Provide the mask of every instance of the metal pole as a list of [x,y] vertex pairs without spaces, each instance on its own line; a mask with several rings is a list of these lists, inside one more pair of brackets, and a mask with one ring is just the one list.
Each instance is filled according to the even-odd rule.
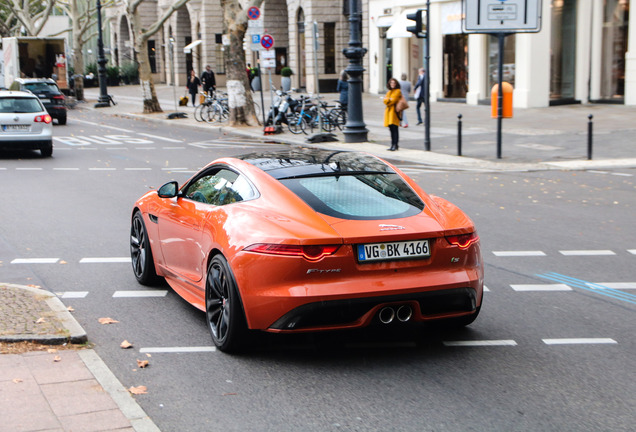
[[347,112],[347,122],[344,129],[345,142],[350,143],[366,142],[368,131],[363,119],[362,100],[362,75],[365,70],[362,65],[362,59],[368,50],[362,47],[361,34],[361,11],[358,10],[358,0],[349,0],[349,12],[350,34],[349,47],[343,50],[343,55],[349,59],[349,65],[345,70],[350,77],[348,81],[349,89],[349,102]]
[[588,117],[588,160],[592,160],[592,156],[593,136],[593,125],[592,118],[593,120],[593,115],[589,114]]
[[462,156],[462,114],[458,114],[458,136],[457,140],[458,152],[458,156]]
[[504,44],[506,33],[498,33],[498,47],[499,51],[498,68],[498,76],[497,99],[497,158],[502,159],[502,130],[503,108],[503,91],[502,87],[503,81],[503,64]]
[[98,76],[100,91],[100,95],[98,101],[94,106],[95,108],[108,107],[110,106],[110,98],[107,92],[106,71],[105,64],[108,62],[104,56],[104,51],[102,30],[101,7],[101,0],[97,0],[96,6],[97,10],[98,43]]
[[427,0],[426,5],[426,45],[425,68],[426,68],[425,75],[425,151],[431,151],[430,130],[430,76],[429,78],[430,70],[430,0]]

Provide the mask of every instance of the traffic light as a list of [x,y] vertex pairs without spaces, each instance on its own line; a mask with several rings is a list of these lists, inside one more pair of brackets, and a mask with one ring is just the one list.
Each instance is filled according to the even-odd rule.
[[419,38],[426,38],[426,33],[422,31],[422,14],[423,10],[419,8],[416,12],[412,13],[406,15],[407,19],[410,20],[415,21],[415,26],[408,26],[405,30],[414,34]]

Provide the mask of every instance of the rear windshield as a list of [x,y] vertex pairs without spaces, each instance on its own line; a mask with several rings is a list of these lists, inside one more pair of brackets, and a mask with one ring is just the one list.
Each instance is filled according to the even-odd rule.
[[0,98],[0,113],[33,113],[40,112],[44,111],[44,110],[38,99],[34,97],[14,97],[16,98],[9,97],[4,98]]
[[371,220],[397,218],[415,215],[423,210],[424,204],[411,188],[395,173],[369,173],[361,174],[304,177],[283,179],[279,180],[313,208],[317,212],[342,219],[361,220]]
[[39,82],[37,83],[28,83],[24,84],[24,87],[33,93],[53,93],[58,94],[60,92],[56,84],[52,83]]

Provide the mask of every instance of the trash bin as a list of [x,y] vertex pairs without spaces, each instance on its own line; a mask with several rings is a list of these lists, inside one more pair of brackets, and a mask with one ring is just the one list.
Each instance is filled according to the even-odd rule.
[[[502,82],[503,94],[503,103],[502,118],[513,118],[513,86],[507,82]],[[495,84],[491,90],[491,114],[492,118],[498,118],[498,84]]]

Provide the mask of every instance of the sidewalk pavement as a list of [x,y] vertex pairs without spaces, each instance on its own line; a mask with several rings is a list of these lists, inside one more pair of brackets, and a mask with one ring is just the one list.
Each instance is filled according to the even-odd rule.
[[[0,353],[0,408],[0,431],[15,432],[48,431],[121,431],[154,432],[159,430],[94,351],[86,345],[87,335],[56,295],[39,287],[0,283]],[[33,342],[46,345],[27,345],[19,342]]]
[[[633,137],[636,132],[636,108],[619,105],[581,105],[515,110],[515,118],[504,120],[501,160],[496,158],[496,121],[490,117],[490,107],[440,102],[431,104],[431,151],[424,151],[424,128],[417,124],[414,101],[407,113],[409,128],[400,128],[400,151],[388,153],[389,132],[383,125],[382,95],[363,94],[364,121],[368,130],[368,141],[363,143],[344,143],[344,134],[338,133],[339,142],[309,144],[304,136],[285,133],[265,137],[261,127],[235,127],[198,123],[193,117],[193,107],[175,107],[175,98],[183,93],[167,85],[156,85],[157,95],[165,113],[143,114],[140,86],[109,87],[108,91],[119,105],[99,109],[101,113],[177,124],[181,127],[214,128],[248,137],[285,143],[334,149],[357,149],[394,160],[422,164],[443,169],[494,171],[578,170],[623,167],[636,167],[636,148]],[[0,354],[0,431],[155,431],[159,430],[90,346],[85,332],[55,295],[41,288],[0,283],[0,349],[10,354]],[[595,159],[587,161],[587,128],[590,113],[594,116]],[[78,104],[77,109],[92,109],[99,95],[99,89],[85,89],[88,102]],[[457,117],[461,113],[462,119],[463,156],[457,156]],[[51,346],[29,351],[20,348],[19,341],[30,341]],[[188,118],[169,120],[166,115],[174,111],[187,112]],[[326,101],[337,100],[336,94],[322,95]],[[270,96],[267,90],[263,96],[268,108]],[[260,93],[254,93],[254,99],[260,103]],[[53,349],[56,344],[68,349]]]
[[[542,108],[515,109],[513,118],[502,120],[502,158],[497,158],[497,120],[491,117],[491,107],[483,105],[472,106],[461,103],[445,102],[431,102],[431,151],[424,151],[424,125],[417,125],[416,102],[411,100],[407,112],[408,128],[400,127],[400,149],[396,152],[387,152],[390,142],[390,132],[383,125],[383,95],[363,93],[362,98],[364,122],[368,131],[367,143],[346,143],[343,132],[336,133],[339,142],[321,143],[307,143],[307,135],[294,135],[284,126],[281,134],[264,136],[262,127],[236,127],[198,122],[194,119],[192,102],[188,107],[179,107],[177,102],[184,89],[158,83],[156,91],[163,113],[143,114],[142,92],[140,86],[122,86],[108,87],[108,91],[118,105],[99,109],[104,114],[165,122],[183,127],[214,128],[255,139],[332,149],[361,150],[396,161],[424,164],[432,167],[465,170],[499,171],[575,170],[588,169],[636,167],[636,148],[633,137],[636,132],[636,107],[611,104],[590,104],[567,105]],[[88,102],[77,104],[78,109],[92,109],[99,96],[99,88],[87,88],[84,95]],[[588,160],[588,115],[593,115],[593,133],[592,160]],[[462,156],[458,156],[458,114],[462,114]],[[265,112],[269,109],[271,92],[266,87],[263,96]],[[168,120],[168,113],[185,112],[188,118]],[[336,93],[321,94],[323,100],[330,102],[339,99]],[[261,92],[252,93],[253,99],[261,105]],[[420,110],[424,117],[424,105]]]

